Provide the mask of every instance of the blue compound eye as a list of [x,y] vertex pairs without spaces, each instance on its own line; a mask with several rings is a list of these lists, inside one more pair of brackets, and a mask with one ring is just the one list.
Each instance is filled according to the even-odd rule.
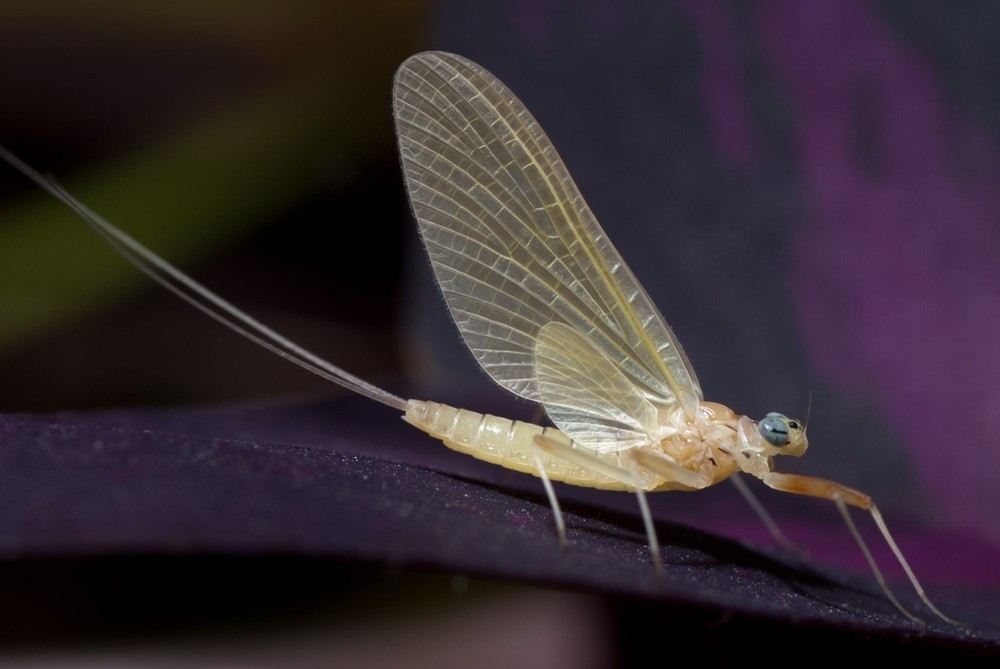
[[782,446],[788,444],[789,440],[789,419],[780,413],[770,412],[758,423],[758,432],[766,441],[775,446]]

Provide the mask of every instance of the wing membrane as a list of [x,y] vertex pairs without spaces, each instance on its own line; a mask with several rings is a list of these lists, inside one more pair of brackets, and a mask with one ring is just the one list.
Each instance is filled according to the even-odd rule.
[[411,204],[440,287],[463,338],[483,368],[501,385],[528,399],[541,401],[534,366],[535,343],[541,328],[552,322],[566,324],[586,339],[650,401],[661,406],[678,402],[693,412],[702,394],[697,379],[674,335],[594,218],[550,141],[520,101],[499,80],[474,63],[453,54],[430,52],[410,57],[396,75],[394,102],[400,152]]
[[616,451],[650,443],[666,435],[660,434],[655,407],[590,340],[563,323],[549,323],[540,330],[536,343],[535,356],[536,379],[540,396],[547,413],[555,425],[572,436],[579,445],[601,452]]

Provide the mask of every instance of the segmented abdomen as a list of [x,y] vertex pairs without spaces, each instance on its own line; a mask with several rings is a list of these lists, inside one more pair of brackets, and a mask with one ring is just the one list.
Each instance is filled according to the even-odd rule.
[[[535,447],[534,438],[540,435],[564,445],[580,448],[564,433],[557,429],[470,411],[428,401],[409,400],[404,420],[443,442],[449,448],[501,466],[539,476],[535,452],[541,457],[547,478],[577,485],[605,489],[622,490],[627,489],[621,482],[539,450]],[[616,453],[603,455],[587,450],[588,454],[620,467]]]

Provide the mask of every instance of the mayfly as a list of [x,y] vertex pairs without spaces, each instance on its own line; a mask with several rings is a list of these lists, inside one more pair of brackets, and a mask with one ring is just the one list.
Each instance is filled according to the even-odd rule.
[[565,545],[566,527],[551,481],[636,493],[655,568],[662,570],[659,547],[645,493],[672,490],[696,491],[746,472],[776,490],[827,499],[835,503],[886,597],[909,619],[921,623],[892,593],[848,512],[848,505],[868,511],[923,603],[942,620],[959,626],[929,600],[869,496],[833,481],[772,471],[774,455],[802,456],[808,446],[803,423],[774,412],[757,421],[704,399],[700,384],[676,337],[595,219],[546,134],[516,96],[492,74],[465,58],[439,51],[414,55],[401,65],[394,80],[394,110],[400,157],[412,208],[437,281],[462,337],[484,370],[500,385],[519,396],[540,404],[555,427],[545,427],[420,400],[403,399],[348,373],[291,342],[180,272],[1,147],[0,156],[69,206],[130,261],[161,284],[222,323],[277,354],[329,380],[402,412],[404,420],[458,451],[541,478],[554,514],[560,541]]

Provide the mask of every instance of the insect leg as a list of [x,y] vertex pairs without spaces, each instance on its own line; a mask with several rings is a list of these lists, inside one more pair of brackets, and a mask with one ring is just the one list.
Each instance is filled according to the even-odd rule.
[[743,479],[741,473],[737,472],[728,478],[753,510],[771,534],[774,540],[781,546],[787,550],[795,552],[803,552],[800,546],[791,541],[782,531],[774,519]]
[[711,482],[698,474],[679,465],[672,459],[660,454],[635,449],[629,452],[633,461],[640,466],[655,472],[670,480],[674,481],[693,489],[699,489],[707,487]]
[[639,463],[632,459],[632,471],[608,463],[587,452],[548,438],[542,435],[534,437],[535,445],[540,449],[554,456],[566,460],[584,468],[598,472],[633,488],[636,494],[648,540],[651,556],[658,574],[663,574],[663,569],[659,544],[648,503],[640,483],[638,472]]
[[534,439],[534,458],[538,472],[554,515],[561,550],[565,551],[567,546],[566,531],[565,521],[556,495],[550,479],[547,474],[542,456],[543,450],[539,443],[544,437],[539,436]]
[[838,483],[818,478],[799,475],[771,472],[763,477],[763,482],[776,490],[831,500],[836,504],[844,520],[867,561],[877,581],[887,598],[908,618],[919,624],[924,625],[922,621],[903,607],[889,589],[885,579],[851,518],[847,505],[854,506],[869,511],[883,537],[907,575],[916,593],[928,608],[944,621],[964,628],[963,624],[945,615],[931,602],[889,531],[877,507],[868,495]]

